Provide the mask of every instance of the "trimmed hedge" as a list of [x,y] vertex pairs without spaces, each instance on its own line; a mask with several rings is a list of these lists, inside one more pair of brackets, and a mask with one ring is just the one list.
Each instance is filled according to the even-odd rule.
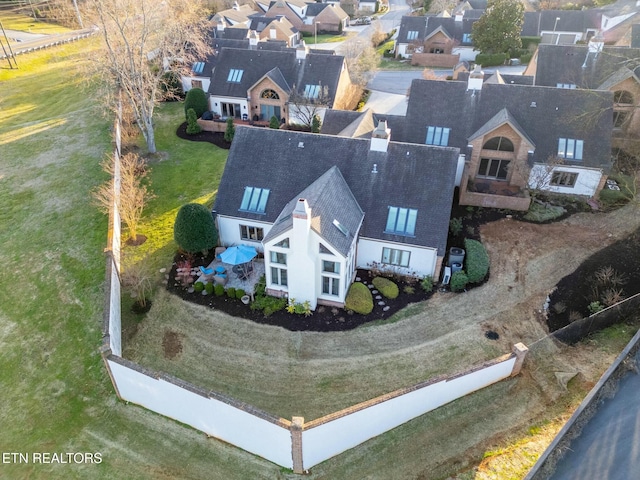
[[[225,292],[224,286],[221,284],[215,284],[214,288],[213,289],[215,296],[223,296]],[[209,285],[211,284],[206,284]]]
[[370,314],[374,307],[372,295],[368,287],[362,283],[358,282],[354,282],[350,287],[345,302],[345,308],[364,315]]
[[195,203],[190,203],[182,206],[177,215],[174,225],[174,238],[179,248],[186,252],[193,253],[203,252],[211,249],[217,244],[218,238],[218,233],[212,215],[204,205]]
[[235,293],[237,299],[241,299],[242,297],[246,295],[246,293],[244,289],[237,289],[236,288]]
[[469,282],[467,275],[464,271],[457,271],[452,274],[450,281],[450,287],[452,292],[459,292],[464,290]]
[[200,88],[195,87],[189,90],[186,95],[184,105],[185,116],[187,115],[189,109],[193,109],[197,115],[197,119],[201,117],[203,113],[209,110],[207,97],[205,92]]
[[499,53],[495,54],[479,54],[476,56],[475,63],[484,67],[502,65],[504,64],[507,58],[507,55],[503,53]]
[[375,277],[372,282],[374,286],[384,297],[390,299],[396,299],[399,293],[399,289],[397,285],[392,281],[386,278],[382,277]]
[[469,283],[478,283],[485,279],[489,269],[489,257],[483,245],[479,241],[470,239],[464,239],[464,245],[466,252],[465,261],[466,273]]
[[226,289],[226,293],[229,298],[235,298],[236,294],[236,289],[233,287],[228,287],[230,288]]

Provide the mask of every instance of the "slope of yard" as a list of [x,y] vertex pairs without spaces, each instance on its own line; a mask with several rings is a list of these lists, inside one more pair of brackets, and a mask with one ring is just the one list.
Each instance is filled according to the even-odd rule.
[[[0,70],[0,255],[0,390],[2,394],[0,449],[4,452],[100,452],[101,464],[0,464],[1,478],[262,479],[293,478],[277,466],[145,410],[118,401],[98,354],[101,336],[106,218],[91,206],[89,191],[105,179],[98,164],[111,149],[109,134],[111,123],[96,107],[95,92],[78,68],[94,49],[93,39],[26,56],[19,71]],[[638,217],[629,209],[604,216],[571,218],[550,229],[496,223],[483,228],[492,259],[492,282],[461,297],[441,295],[428,304],[415,306],[397,323],[360,329],[338,337],[309,336],[265,328],[216,316],[217,333],[187,347],[172,367],[177,368],[199,350],[217,363],[220,377],[210,380],[240,397],[264,393],[263,407],[289,417],[302,411],[309,418],[430,375],[450,362],[453,369],[463,365],[462,345],[471,345],[468,359],[484,359],[508,351],[515,340],[530,344],[546,334],[537,313],[550,287],[587,256],[632,228]],[[579,347],[562,347],[544,342],[536,343],[524,374],[437,410],[316,467],[311,478],[411,478],[438,479],[463,471],[460,478],[519,478],[508,474],[468,474],[475,468],[490,470],[489,462],[478,465],[487,448],[492,459],[534,437],[528,428],[544,419],[560,418],[586,391],[618,350],[620,339],[605,338]],[[124,254],[140,260],[148,253],[151,265],[168,267],[174,249],[171,232],[173,219],[181,204],[194,201],[211,204],[227,153],[210,146],[181,141],[172,135],[183,113],[179,104],[169,104],[158,110],[158,149],[164,153],[150,163],[151,188],[157,196],[150,203],[139,231],[150,238],[143,246]],[[209,321],[200,311],[183,307],[158,294],[154,309],[129,344],[130,354],[166,362],[155,343],[168,313],[175,312],[176,328],[193,329],[192,323]],[[563,390],[553,373],[578,368],[581,374]],[[296,374],[302,381],[300,399],[282,393]],[[483,333],[488,327],[502,335],[496,343],[486,340]],[[127,317],[129,332],[135,332],[135,318]],[[151,347],[148,353],[132,350],[135,345]],[[279,376],[276,380],[262,378],[268,370]],[[201,368],[193,373],[204,380],[205,373]]]

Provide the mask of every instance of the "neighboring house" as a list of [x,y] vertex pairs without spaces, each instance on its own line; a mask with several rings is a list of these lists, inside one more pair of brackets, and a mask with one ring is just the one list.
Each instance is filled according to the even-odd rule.
[[235,26],[240,27],[249,27],[251,15],[252,16],[260,13],[260,9],[256,10],[250,4],[240,5],[235,1],[233,8],[217,12],[211,19],[212,25],[217,29],[222,30],[226,28]]
[[259,16],[257,15],[252,17],[249,27],[249,31],[255,31],[258,35],[259,41],[276,40],[284,41],[287,47],[294,48],[298,46],[302,40],[300,32],[283,16],[273,17]]
[[402,274],[438,278],[445,253],[459,149],[397,143],[390,140],[390,130],[381,122],[368,138],[352,138],[250,127],[238,127],[231,147],[214,206],[221,244],[227,246],[243,243],[253,245],[264,254],[267,290],[270,294],[295,298],[296,302],[309,301],[313,309],[318,304],[343,306],[349,286],[354,279],[356,268],[388,268]]
[[230,27],[223,30],[213,29],[210,34],[211,36],[209,42],[211,46],[211,51],[206,58],[193,63],[188,73],[182,75],[181,79],[184,93],[195,87],[200,88],[207,92],[210,86],[211,77],[214,69],[217,63],[218,56],[223,48],[249,49],[260,50],[284,50],[289,44],[283,40],[275,40],[268,38],[261,42],[256,32],[242,27]]
[[597,9],[602,13],[602,20],[600,29],[607,44],[614,44],[624,46],[632,46],[630,40],[632,25],[638,23],[640,10],[636,0],[619,0],[616,2]]
[[339,5],[324,3],[310,3],[307,12],[304,30],[310,33],[323,32],[339,33],[349,26],[350,17]]
[[585,41],[592,37],[601,27],[602,13],[593,9],[588,10],[544,10],[536,12],[525,12],[521,37],[541,37],[541,43],[556,44],[574,44],[581,41]]
[[526,210],[530,204],[526,187],[531,186],[557,193],[593,196],[603,187],[611,165],[612,93],[508,84],[498,75],[485,83],[483,73],[476,70],[470,74],[467,82],[416,80],[412,82],[406,117],[386,116],[396,141],[458,147],[466,156],[465,166],[460,179],[460,204]]
[[225,117],[232,117],[258,121],[268,121],[274,115],[283,123],[305,123],[299,118],[298,109],[300,105],[318,102],[323,104],[317,113],[322,118],[326,107],[342,109],[352,108],[352,86],[343,56],[336,55],[330,51],[317,51],[309,52],[305,46],[279,51],[223,49],[220,54],[208,89],[210,109],[213,113]]
[[[448,66],[453,66],[459,61],[473,61],[478,52],[473,49],[471,37],[472,25],[478,18],[467,18],[461,14],[452,17],[447,14],[443,16],[434,16],[430,15],[417,17],[403,15],[395,45],[395,57],[400,58],[412,58],[414,54],[434,54],[452,56],[457,56],[451,65],[449,61]],[[432,64],[429,66],[441,66]]]
[[612,121],[613,133],[612,146],[616,149],[640,151],[640,48],[605,46],[597,36],[587,45],[573,45],[569,46],[555,45],[540,45],[525,73],[534,76],[534,83],[541,86],[595,90],[603,90],[612,92],[613,117]]
[[326,32],[340,32],[349,25],[349,15],[338,5],[327,3],[306,2],[302,0],[276,0],[270,4],[264,15],[268,17],[275,17],[282,16],[288,19],[291,24],[301,32],[316,33],[321,31]]

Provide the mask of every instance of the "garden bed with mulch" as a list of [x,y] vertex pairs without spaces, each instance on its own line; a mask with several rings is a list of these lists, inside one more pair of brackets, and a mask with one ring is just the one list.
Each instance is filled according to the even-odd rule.
[[[410,304],[426,300],[433,294],[424,292],[418,283],[409,284],[405,281],[397,281],[400,292],[397,298],[393,299],[382,298],[376,299],[374,294],[374,308],[371,314],[365,315],[347,312],[344,309],[319,305],[311,315],[293,314],[284,310],[278,311],[266,316],[260,311],[255,311],[237,299],[213,294],[203,295],[199,292],[189,293],[189,288],[176,280],[176,272],[177,264],[186,259],[185,254],[179,253],[175,257],[167,285],[168,291],[180,297],[184,300],[211,308],[220,310],[230,315],[251,320],[257,323],[279,326],[292,331],[340,331],[349,330],[369,322],[387,319],[400,310]],[[194,255],[190,256],[193,267],[206,266],[213,260],[213,253],[206,256],[200,255]],[[357,275],[359,279],[373,290],[371,283],[373,278],[368,270],[358,270]],[[412,287],[413,293],[408,289],[404,287]]]

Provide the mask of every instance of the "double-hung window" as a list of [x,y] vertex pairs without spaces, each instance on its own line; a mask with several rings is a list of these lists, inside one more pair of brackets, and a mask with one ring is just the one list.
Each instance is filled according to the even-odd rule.
[[284,286],[288,286],[288,278],[286,264],[286,253],[271,251],[270,254],[270,260],[272,264],[271,269],[271,283],[277,285]]
[[340,279],[339,275],[340,271],[340,262],[322,260],[322,293],[326,295],[338,296],[340,289]]
[[578,174],[576,173],[561,171],[553,172],[550,184],[554,186],[573,187],[575,186],[577,180]]

